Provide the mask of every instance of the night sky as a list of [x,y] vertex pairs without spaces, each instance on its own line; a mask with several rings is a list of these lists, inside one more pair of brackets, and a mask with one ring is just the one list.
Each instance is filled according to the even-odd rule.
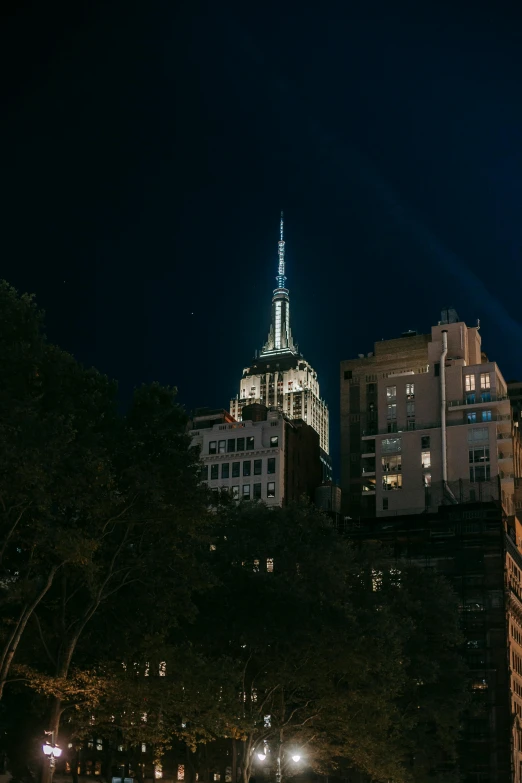
[[85,362],[120,380],[123,400],[136,384],[156,380],[177,386],[185,406],[227,407],[230,396],[237,393],[242,370],[266,339],[277,264],[278,215],[283,208],[293,332],[305,357],[318,370],[322,393],[330,407],[333,452],[337,458],[339,361],[373,349],[373,342],[409,329],[428,331],[444,306],[453,305],[470,326],[481,319],[483,347],[508,378],[522,377],[520,292],[522,243],[522,13],[516,3],[402,2],[243,3],[189,0],[91,3],[14,3],[2,26],[1,231],[1,275],[21,291],[32,291],[47,312],[48,336]]

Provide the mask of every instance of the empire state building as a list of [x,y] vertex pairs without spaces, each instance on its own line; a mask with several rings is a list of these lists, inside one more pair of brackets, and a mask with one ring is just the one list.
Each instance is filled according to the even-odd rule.
[[285,250],[283,213],[281,213],[278,249],[278,262],[277,287],[273,292],[271,314],[271,323],[267,341],[250,366],[244,369],[240,385],[239,395],[230,401],[230,414],[241,421],[243,405],[261,403],[270,408],[278,408],[290,419],[301,419],[314,428],[319,434],[320,446],[324,453],[329,455],[329,413],[325,401],[320,397],[317,373],[303,357],[293,339],[290,324],[290,310],[289,291],[286,286],[285,265]]

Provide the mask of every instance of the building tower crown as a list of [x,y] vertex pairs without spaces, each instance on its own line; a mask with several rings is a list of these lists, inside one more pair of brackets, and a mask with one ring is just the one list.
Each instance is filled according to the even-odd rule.
[[273,292],[271,325],[267,341],[261,352],[261,356],[277,353],[297,353],[297,348],[294,343],[290,327],[289,291],[286,287],[285,261],[284,221],[283,212],[281,212],[278,248],[278,273],[276,277],[277,287]]

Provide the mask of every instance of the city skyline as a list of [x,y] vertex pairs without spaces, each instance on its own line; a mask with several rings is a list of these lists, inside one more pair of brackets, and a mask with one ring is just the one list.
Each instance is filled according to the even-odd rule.
[[[133,387],[154,379],[178,386],[181,401],[190,409],[202,404],[226,407],[252,349],[266,341],[266,293],[273,277],[273,226],[281,208],[286,212],[287,263],[292,272],[292,327],[317,374],[330,409],[331,451],[339,477],[338,362],[372,350],[373,342],[412,328],[424,333],[444,304],[453,304],[468,324],[480,318],[490,351],[508,379],[522,377],[522,360],[507,346],[520,339],[519,309],[521,228],[518,184],[522,179],[518,140],[522,131],[522,110],[513,98],[518,92],[520,49],[511,31],[517,28],[517,14],[499,6],[470,16],[444,3],[413,18],[405,7],[397,7],[392,19],[384,3],[367,12],[337,7],[332,25],[327,14],[296,21],[289,9],[277,8],[277,30],[253,10],[161,6],[147,16],[117,2],[103,12],[73,10],[65,20],[57,10],[19,7],[8,21],[5,52],[12,77],[2,133],[4,159],[4,261],[2,275],[20,291],[32,291],[47,312],[48,338],[120,381],[122,398],[127,401]],[[202,386],[202,363],[213,384]]]

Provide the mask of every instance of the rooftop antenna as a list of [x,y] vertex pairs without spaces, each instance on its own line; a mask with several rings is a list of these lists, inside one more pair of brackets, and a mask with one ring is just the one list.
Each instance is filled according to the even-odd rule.
[[280,224],[280,238],[278,244],[278,255],[279,259],[278,268],[278,274],[276,278],[278,286],[278,288],[286,289],[285,263],[285,252],[283,211],[281,211]]

